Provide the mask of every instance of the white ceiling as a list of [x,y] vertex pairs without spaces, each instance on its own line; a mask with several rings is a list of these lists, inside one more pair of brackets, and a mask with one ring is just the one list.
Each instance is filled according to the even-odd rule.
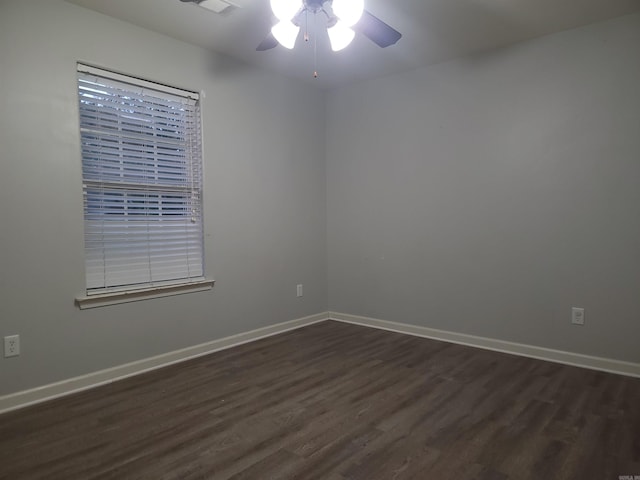
[[477,52],[631,13],[640,10],[640,0],[365,0],[365,9],[401,32],[404,37],[395,45],[382,49],[358,33],[352,44],[343,51],[335,53],[330,50],[325,30],[318,36],[317,55],[318,79],[313,78],[313,49],[299,38],[294,51],[278,46],[270,51],[258,52],[254,49],[266,35],[275,20],[271,13],[269,0],[230,0],[242,8],[220,15],[189,3],[173,0],[66,0],[73,3],[247,62],[277,71],[287,76],[303,79],[323,89],[428,65]]

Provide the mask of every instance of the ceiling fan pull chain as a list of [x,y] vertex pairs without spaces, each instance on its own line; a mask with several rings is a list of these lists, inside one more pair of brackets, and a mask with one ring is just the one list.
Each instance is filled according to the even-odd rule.
[[305,26],[304,37],[304,41],[307,42],[309,41],[308,19],[308,10],[305,10]]
[[314,78],[318,78],[317,66],[317,36],[318,38],[317,31],[317,16],[315,12],[314,14],[314,34],[313,38],[314,58],[314,71],[313,76]]

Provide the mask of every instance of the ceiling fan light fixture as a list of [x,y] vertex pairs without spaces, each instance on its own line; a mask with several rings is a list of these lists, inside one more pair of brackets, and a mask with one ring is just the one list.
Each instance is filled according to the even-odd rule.
[[356,24],[361,18],[364,8],[364,0],[332,0],[332,8],[334,13],[346,27],[350,27]]
[[332,50],[335,52],[339,51],[347,47],[352,41],[354,37],[355,33],[352,29],[341,21],[338,21],[335,25],[327,30]]
[[300,27],[295,25],[290,21],[281,21],[272,27],[271,31],[273,35],[280,44],[284,47],[288,49],[293,49],[296,40],[300,29]]
[[274,15],[282,22],[291,20],[302,6],[301,0],[270,0],[270,4]]

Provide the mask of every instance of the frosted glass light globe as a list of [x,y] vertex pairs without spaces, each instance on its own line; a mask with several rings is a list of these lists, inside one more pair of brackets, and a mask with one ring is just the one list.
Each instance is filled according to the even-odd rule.
[[297,12],[302,6],[301,0],[270,0],[271,8],[275,16],[281,21],[288,21],[292,19]]
[[360,19],[362,15],[364,7],[364,0],[333,0],[332,6],[333,12],[344,24],[346,27],[350,27],[356,24]]

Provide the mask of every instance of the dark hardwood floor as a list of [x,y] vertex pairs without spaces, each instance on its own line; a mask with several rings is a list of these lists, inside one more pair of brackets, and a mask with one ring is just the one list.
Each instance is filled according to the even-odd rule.
[[0,479],[257,479],[396,480],[405,479],[463,480],[541,479],[618,480],[621,475],[640,475],[640,380],[330,321],[254,342],[81,393],[0,416]]

